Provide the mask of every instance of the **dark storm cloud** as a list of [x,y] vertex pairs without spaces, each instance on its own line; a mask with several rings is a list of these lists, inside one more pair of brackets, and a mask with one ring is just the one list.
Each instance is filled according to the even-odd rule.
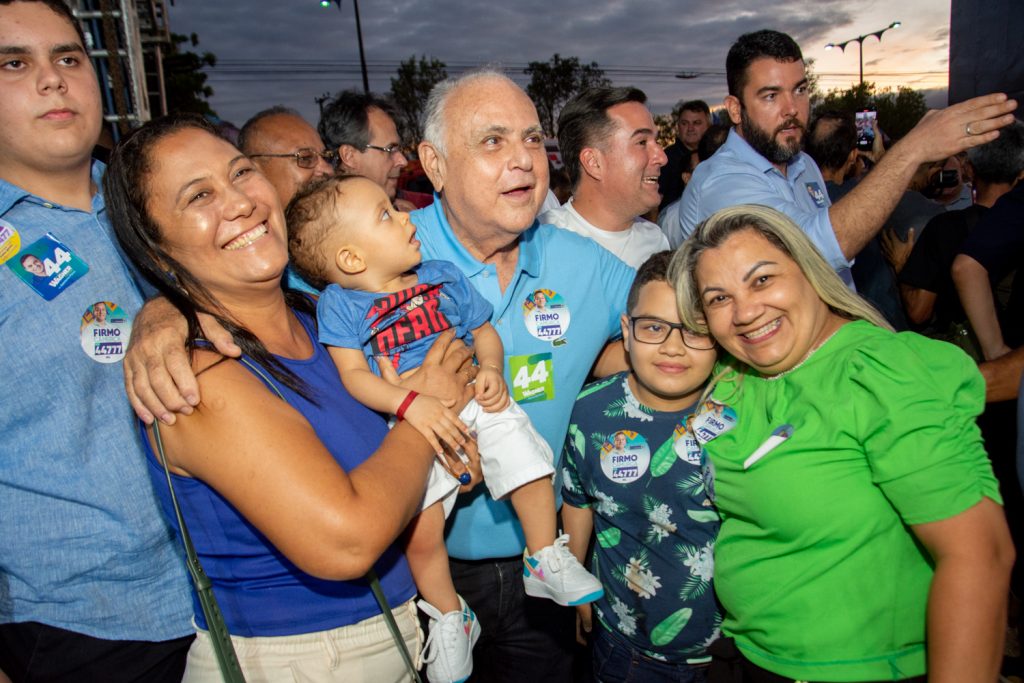
[[[742,33],[768,27],[786,31],[805,47],[824,44],[853,21],[848,0],[780,1],[762,4],[746,0],[670,0],[587,2],[580,0],[525,0],[515,3],[467,3],[463,0],[395,0],[384,4],[364,0],[360,7],[371,90],[388,92],[395,64],[413,54],[433,56],[449,64],[450,73],[467,66],[494,62],[517,67],[534,60],[545,61],[554,53],[596,62],[610,71],[616,84],[633,84],[647,91],[654,111],[667,111],[678,99],[700,97],[717,106],[725,93],[724,62],[730,44]],[[344,0],[341,13],[335,6],[324,10],[316,0],[246,0],[178,0],[170,13],[172,31],[199,34],[200,48],[217,54],[219,67],[210,71],[210,84],[217,90],[212,103],[222,116],[239,124],[262,107],[280,102],[297,108],[313,122],[318,114],[313,98],[327,91],[361,86],[351,0]],[[333,60],[350,66],[341,74],[267,73],[268,66],[295,60]],[[659,72],[655,75],[615,75],[615,67],[644,68]],[[702,73],[697,79],[682,81],[671,77],[678,70]],[[249,73],[232,72],[229,65],[240,60],[252,67]],[[519,72],[510,74],[522,83],[527,78]]]

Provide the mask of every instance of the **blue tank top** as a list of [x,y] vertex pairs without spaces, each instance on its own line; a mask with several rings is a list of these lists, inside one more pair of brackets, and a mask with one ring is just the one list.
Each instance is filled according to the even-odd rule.
[[[245,637],[290,635],[314,632],[350,625],[381,613],[366,580],[342,581],[323,580],[306,574],[287,559],[226,500],[200,480],[172,474],[176,494],[202,566],[213,582],[213,589],[230,633]],[[310,359],[294,360],[277,356],[278,360],[308,384],[316,404],[267,376],[295,409],[309,421],[318,437],[345,471],[351,471],[375,452],[388,432],[383,417],[360,404],[346,391],[330,356],[316,340],[310,317],[296,313],[313,342],[314,352]],[[393,606],[408,601],[416,592],[404,555],[393,543],[374,565],[389,603]],[[163,468],[153,451],[142,427],[149,472],[164,513],[180,536]],[[208,628],[194,590],[193,599],[196,622],[202,628]]]

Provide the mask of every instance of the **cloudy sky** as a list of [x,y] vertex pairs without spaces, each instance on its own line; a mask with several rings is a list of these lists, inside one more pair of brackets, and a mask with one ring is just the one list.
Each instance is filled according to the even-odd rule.
[[[855,42],[844,51],[822,49],[827,42],[840,42],[879,30],[900,19],[903,27],[887,32],[880,44],[873,36],[865,40],[864,79],[886,86],[905,84],[918,89],[945,90],[948,80],[950,0],[905,0],[897,5],[889,0],[645,0],[525,0],[497,3],[462,0],[362,0],[359,4],[371,90],[387,93],[398,62],[414,54],[435,57],[448,64],[449,75],[482,63],[501,64],[515,80],[526,83],[522,70],[529,61],[544,61],[557,53],[599,63],[616,85],[634,85],[648,92],[654,112],[666,113],[679,98],[703,98],[716,107],[725,95],[724,61],[729,46],[739,34],[764,27],[786,31],[801,44],[806,58],[814,58],[822,89],[848,86],[857,81],[858,49]],[[211,103],[221,116],[239,125],[261,108],[280,103],[297,108],[314,124],[318,116],[317,95],[362,85],[352,0],[342,0],[342,7],[321,8],[317,0],[176,0],[169,13],[172,32],[199,35],[200,49],[214,52],[219,64],[207,72],[215,93]],[[944,105],[944,92],[929,95],[931,106]],[[674,77],[678,72],[697,76],[683,80]]]

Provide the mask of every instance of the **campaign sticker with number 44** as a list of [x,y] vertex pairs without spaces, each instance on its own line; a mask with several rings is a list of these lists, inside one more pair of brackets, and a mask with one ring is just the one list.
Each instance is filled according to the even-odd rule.
[[554,391],[551,353],[541,353],[541,354],[513,356],[509,358],[510,368],[510,374],[512,378],[512,397],[518,403],[529,403],[550,400],[554,398]]

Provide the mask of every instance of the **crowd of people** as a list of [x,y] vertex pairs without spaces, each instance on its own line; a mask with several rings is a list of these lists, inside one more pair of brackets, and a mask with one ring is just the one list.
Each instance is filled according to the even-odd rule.
[[6,96],[0,119],[0,324],[5,340],[5,457],[0,467],[0,681],[220,681],[236,665],[248,681],[663,681],[750,683],[917,681],[993,683],[999,674],[1008,630],[1022,495],[1016,479],[1016,399],[1024,361],[1017,310],[1024,130],[1005,95],[985,95],[930,113],[899,141],[886,140],[880,120],[871,150],[858,150],[856,122],[844,112],[811,112],[803,56],[789,35],[768,29],[740,36],[729,50],[723,122],[700,100],[680,105],[676,143],[663,150],[642,90],[603,86],[581,92],[561,110],[557,130],[570,196],[563,203],[551,191],[543,130],[527,93],[501,72],[484,68],[437,84],[427,101],[416,155],[435,192],[430,203],[397,187],[408,159],[386,99],[348,91],[328,102],[316,127],[282,104],[254,114],[233,142],[201,116],[173,115],[143,124],[115,147],[106,166],[94,154],[103,121],[99,89],[80,26],[62,0],[0,0],[0,87]]

